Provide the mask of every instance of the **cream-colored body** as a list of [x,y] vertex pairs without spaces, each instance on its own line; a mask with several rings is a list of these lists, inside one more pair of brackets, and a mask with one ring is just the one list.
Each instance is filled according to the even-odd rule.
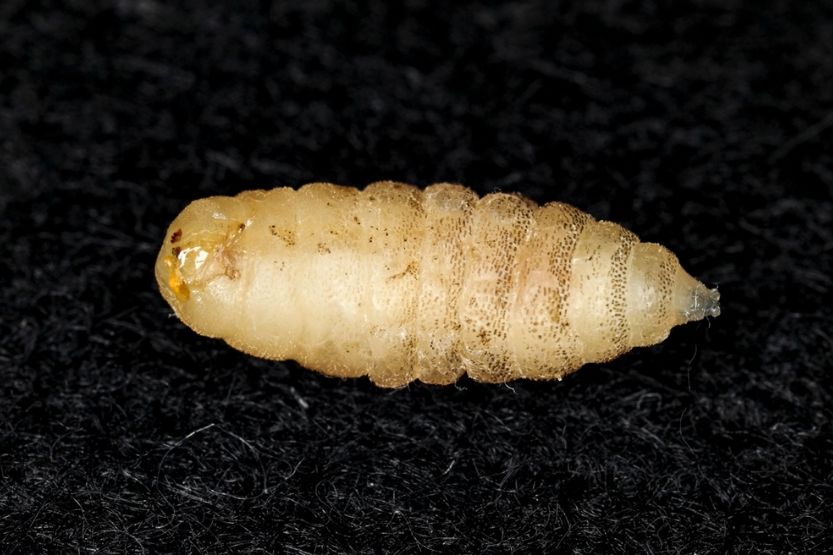
[[191,203],[170,226],[155,268],[160,290],[180,318],[198,333],[221,338],[246,353],[277,360],[293,359],[305,366],[333,376],[351,377],[366,376],[381,386],[398,386],[414,380],[444,384],[453,382],[464,373],[479,381],[501,382],[519,378],[557,379],[587,363],[609,360],[635,347],[662,342],[673,326],[719,313],[717,292],[704,287],[681,268],[675,256],[659,244],[641,243],[635,235],[614,223],[599,221],[572,207],[558,202],[540,206],[518,195],[495,193],[480,198],[464,186],[437,183],[423,190],[404,184],[382,181],[362,190],[321,183],[300,187],[246,192],[234,197],[212,197]]

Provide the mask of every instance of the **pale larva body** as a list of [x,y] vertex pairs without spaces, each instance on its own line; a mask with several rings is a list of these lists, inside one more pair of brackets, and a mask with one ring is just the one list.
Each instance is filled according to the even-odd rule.
[[674,255],[659,244],[641,243],[635,235],[615,223],[598,221],[575,208],[558,202],[540,206],[518,195],[497,193],[480,197],[461,185],[439,184],[424,188],[384,181],[360,190],[328,184],[240,193],[237,197],[212,197],[191,203],[171,225],[155,266],[162,294],[186,324],[202,335],[221,338],[245,353],[276,360],[291,359],[328,375],[346,377],[369,376],[378,386],[399,386],[414,380],[442,384],[452,383],[464,373],[479,381],[501,382],[519,378],[557,379],[587,363],[605,361],[636,347],[662,342],[673,326],[719,313],[717,290],[709,290],[683,270]]

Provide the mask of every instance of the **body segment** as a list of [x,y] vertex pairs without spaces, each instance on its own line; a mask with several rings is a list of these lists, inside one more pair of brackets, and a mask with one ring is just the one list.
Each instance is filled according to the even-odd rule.
[[675,325],[719,313],[717,292],[708,290],[682,269],[675,256],[659,244],[641,243],[635,235],[614,223],[598,221],[573,207],[558,202],[540,206],[518,195],[496,193],[481,197],[461,185],[437,184],[423,190],[400,183],[380,182],[361,190],[328,184],[245,192],[235,197],[212,197],[189,204],[170,227],[155,268],[161,291],[181,319],[200,334],[221,338],[246,353],[277,360],[292,359],[307,367],[333,376],[356,377],[365,375],[381,386],[398,386],[417,379],[431,383],[451,383],[465,373],[480,381],[501,382],[520,378],[557,379],[587,363],[608,360],[635,347],[661,342]]

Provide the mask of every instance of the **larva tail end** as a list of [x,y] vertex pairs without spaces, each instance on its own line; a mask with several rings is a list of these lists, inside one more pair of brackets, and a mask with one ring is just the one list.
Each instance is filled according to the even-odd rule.
[[193,202],[183,210],[169,227],[156,261],[155,274],[161,294],[184,323],[199,333],[213,337],[224,337],[239,297],[240,289],[238,283],[244,250],[238,246],[249,223],[245,205],[238,198],[226,197],[211,197]]

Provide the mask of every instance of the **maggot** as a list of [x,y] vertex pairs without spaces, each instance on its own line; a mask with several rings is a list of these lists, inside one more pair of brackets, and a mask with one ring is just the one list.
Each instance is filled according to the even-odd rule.
[[479,382],[502,382],[515,379],[558,379],[587,363],[607,361],[631,349],[663,341],[673,326],[719,314],[719,294],[688,275],[671,252],[659,244],[640,242],[636,235],[613,222],[599,221],[572,206],[555,202],[541,206],[517,194],[495,193],[481,197],[461,185],[441,183],[423,189],[400,183],[379,181],[362,190],[319,182],[298,188],[248,191],[233,197],[211,197],[190,203],[169,227],[155,267],[161,293],[184,323],[202,335],[220,338],[241,351],[269,359],[298,361],[301,365],[335,377],[367,376],[376,384],[393,388],[417,380],[438,384],[452,383],[465,373]]

